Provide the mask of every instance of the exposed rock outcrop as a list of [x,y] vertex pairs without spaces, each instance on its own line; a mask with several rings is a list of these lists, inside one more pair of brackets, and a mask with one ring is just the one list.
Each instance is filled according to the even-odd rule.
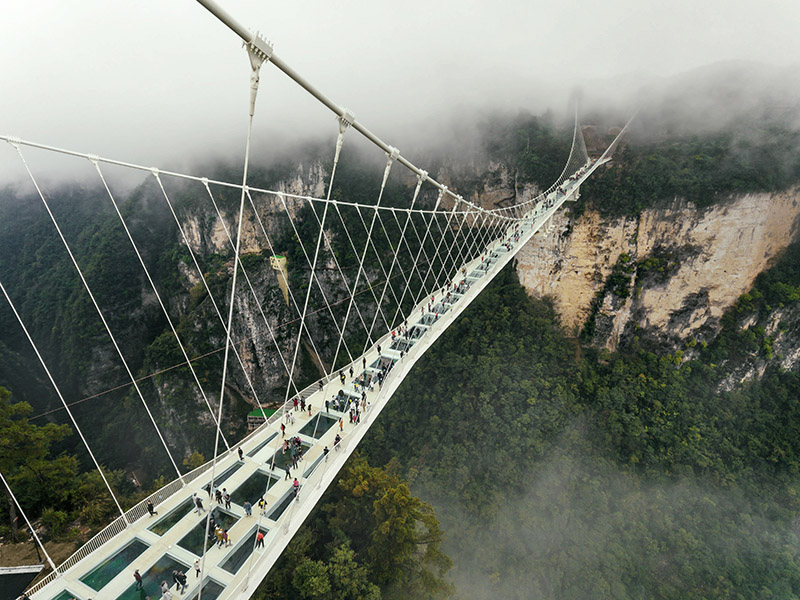
[[[637,217],[605,219],[591,209],[575,219],[565,210],[555,216],[549,233],[537,237],[519,252],[517,266],[521,281],[531,294],[552,296],[564,325],[577,333],[592,316],[595,320],[595,341],[612,350],[636,331],[646,331],[668,346],[678,347],[679,341],[717,332],[721,314],[751,287],[756,277],[796,237],[799,211],[800,190],[794,189],[783,193],[743,195],[702,210],[678,200],[659,208],[645,210]],[[627,292],[618,293],[607,285],[615,265],[622,259],[633,265]],[[669,272],[659,277],[644,276],[636,267],[652,256],[668,256],[672,264]]]

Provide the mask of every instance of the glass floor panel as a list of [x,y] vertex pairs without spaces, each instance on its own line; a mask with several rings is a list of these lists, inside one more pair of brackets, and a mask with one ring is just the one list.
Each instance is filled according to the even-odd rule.
[[188,499],[159,520],[147,529],[159,535],[162,535],[170,529],[187,514],[193,510],[194,506],[192,499],[188,497]]
[[258,529],[266,536],[268,532],[267,528],[252,529],[250,534],[222,564],[221,568],[232,574],[236,574],[253,552]]
[[51,599],[54,600],[81,600],[81,597],[76,594],[74,594],[68,590],[64,590],[58,595]]
[[[224,591],[224,587],[212,579],[205,579],[202,588],[202,600],[216,600]],[[189,600],[197,600],[199,594],[195,593]]]
[[[199,556],[203,554],[203,545],[206,523],[205,515],[204,514],[195,527],[178,542],[179,546]],[[228,530],[238,521],[239,518],[217,506],[212,513],[216,524]],[[211,548],[217,541],[214,535],[214,529],[211,525],[209,532],[209,536],[207,548]]]
[[79,580],[91,588],[99,591],[115,577],[129,566],[131,562],[146,550],[150,546],[137,539],[135,539],[81,578]]
[[277,432],[273,432],[267,439],[263,441],[256,447],[247,453],[247,456],[252,458],[256,454],[268,444],[272,440],[277,436]]
[[299,430],[300,434],[317,439],[321,438],[325,433],[329,429],[338,422],[338,419],[325,415],[321,413],[317,413],[314,418]]
[[324,454],[320,454],[314,461],[306,470],[303,474],[303,478],[307,478],[312,474],[316,468],[324,458]]
[[277,521],[280,517],[291,504],[295,497],[293,491],[289,491],[279,500],[267,514],[267,518]]
[[263,471],[257,470],[231,494],[233,500],[239,505],[243,505],[245,501],[249,501],[254,508],[257,502],[265,492],[277,482],[280,478],[268,474]]
[[[236,463],[220,474],[216,475],[214,482],[215,486],[220,489],[222,484],[244,465],[244,463],[238,460]],[[203,489],[208,492],[210,487],[210,483],[205,485]]]
[[[291,464],[291,454],[288,449],[285,454],[279,449],[267,463],[271,467],[275,469],[283,470],[285,466]],[[301,445],[304,456],[311,447],[311,444],[304,442]]]
[[142,589],[137,590],[135,582],[130,585],[122,594],[117,597],[117,600],[144,600],[148,596],[151,598],[161,598],[161,582],[165,580],[172,590],[175,586],[172,577],[172,572],[176,570],[183,571],[188,577],[190,570],[188,566],[168,555],[163,555],[155,564],[142,574],[143,585]]

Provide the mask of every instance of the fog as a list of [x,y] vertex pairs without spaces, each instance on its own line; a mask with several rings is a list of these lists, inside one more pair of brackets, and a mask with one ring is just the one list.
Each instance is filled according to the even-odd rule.
[[436,500],[432,500],[447,536],[445,549],[455,561],[451,574],[458,598],[473,600],[504,598],[512,600],[543,600],[549,598],[605,598],[690,597],[701,581],[717,583],[708,597],[722,597],[723,579],[740,577],[756,564],[776,571],[792,562],[791,544],[796,543],[796,533],[787,522],[765,512],[763,498],[739,485],[720,485],[690,475],[690,470],[682,477],[653,479],[616,466],[612,460],[595,454],[586,438],[585,424],[573,423],[555,442],[545,457],[532,463],[522,481],[509,485],[509,493],[495,503],[497,510],[476,521],[475,510]]
[[[719,0],[660,3],[623,0],[589,3],[548,0],[541,2],[409,2],[390,4],[357,0],[333,3],[316,0],[283,3],[222,0],[221,4],[243,25],[261,32],[274,43],[275,53],[386,141],[401,148],[449,134],[439,123],[469,120],[474,111],[493,109],[564,110],[575,86],[607,96],[720,60],[750,60],[786,66],[800,63],[800,5],[791,1]],[[31,0],[5,5],[0,23],[2,90],[0,97],[0,132],[30,140],[162,168],[189,169],[199,161],[241,155],[246,131],[249,65],[236,35],[192,0],[144,0],[133,2]],[[279,155],[286,144],[307,136],[335,136],[333,116],[271,64],[263,67],[252,151],[258,159]],[[0,152],[0,180],[18,176],[8,173],[14,154]]]

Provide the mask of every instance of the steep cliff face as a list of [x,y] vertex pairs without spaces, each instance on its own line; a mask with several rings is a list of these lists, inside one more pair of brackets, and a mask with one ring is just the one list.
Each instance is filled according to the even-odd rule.
[[[272,187],[278,194],[251,193],[258,215],[254,214],[247,198],[245,202],[245,208],[242,229],[242,253],[258,252],[269,246],[278,230],[277,220],[269,216],[288,214],[293,220],[297,212],[307,202],[291,197],[296,196],[319,198],[325,195],[325,169],[320,162],[312,162],[307,164],[299,163],[291,176],[278,182]],[[193,210],[188,212],[183,219],[183,232],[193,251],[201,254],[216,253],[227,253],[230,249],[230,237],[235,238],[235,225],[238,219],[238,201],[232,210],[218,201],[219,214],[209,201],[201,203]]]
[[702,340],[716,332],[723,312],[751,287],[755,278],[796,237],[800,204],[800,190],[795,189],[782,193],[744,195],[703,210],[678,200],[659,208],[645,210],[638,217],[607,219],[590,210],[575,219],[567,210],[555,216],[549,231],[536,238],[519,252],[517,267],[522,282],[531,294],[552,296],[565,326],[577,333],[589,320],[593,323],[594,342],[611,350],[635,335],[649,336],[667,346],[676,348],[692,337]]

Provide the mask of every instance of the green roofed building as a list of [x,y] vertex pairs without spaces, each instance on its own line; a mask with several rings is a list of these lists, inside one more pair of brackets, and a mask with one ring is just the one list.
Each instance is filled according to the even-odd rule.
[[271,416],[275,413],[277,409],[257,409],[250,412],[247,417],[247,423],[248,431],[251,431],[257,428],[267,420]]

